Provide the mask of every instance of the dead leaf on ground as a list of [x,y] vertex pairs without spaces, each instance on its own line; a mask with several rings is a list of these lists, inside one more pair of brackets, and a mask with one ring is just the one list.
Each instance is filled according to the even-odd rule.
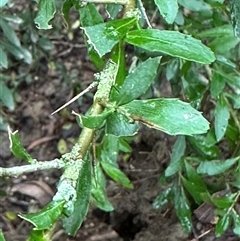
[[41,207],[45,206],[46,204],[50,202],[54,194],[52,190],[49,186],[49,185],[42,181],[32,181],[28,182],[15,184],[10,190],[12,193],[16,193],[17,192],[30,197],[38,201]]

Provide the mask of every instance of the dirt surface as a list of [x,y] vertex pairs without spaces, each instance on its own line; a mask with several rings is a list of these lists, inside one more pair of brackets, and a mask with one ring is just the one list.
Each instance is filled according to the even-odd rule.
[[[158,183],[159,176],[165,169],[169,162],[172,145],[175,139],[160,132],[142,127],[140,133],[131,144],[133,151],[125,162],[123,156],[119,156],[119,165],[134,184],[134,189],[130,190],[123,188],[109,179],[107,189],[109,198],[115,209],[112,213],[106,213],[90,205],[88,216],[74,239],[66,236],[60,225],[52,240],[67,241],[166,241],[235,241],[240,240],[233,236],[231,231],[221,238],[214,237],[214,225],[200,222],[193,215],[194,225],[193,233],[186,234],[179,223],[172,206],[168,206],[162,210],[153,210],[152,205],[155,197],[165,188]],[[54,40],[55,46],[51,53],[53,59],[41,58],[38,67],[32,71],[32,81],[29,85],[23,80],[18,88],[17,109],[13,112],[3,111],[10,124],[12,130],[19,130],[22,142],[31,155],[41,161],[59,157],[60,153],[70,149],[81,130],[77,124],[71,110],[78,112],[85,113],[91,103],[92,93],[88,94],[62,112],[51,117],[51,113],[70,99],[91,83],[96,70],[87,58],[86,50],[82,48],[83,40],[79,31],[74,31],[74,41],[67,42],[63,39]],[[56,184],[61,173],[58,169],[49,171],[43,171],[21,176],[17,178],[2,178],[0,184],[0,190],[6,192],[6,196],[2,195],[0,203],[0,227],[8,241],[25,241],[31,225],[20,219],[17,214],[36,210],[50,201],[56,189]],[[0,166],[7,167],[24,164],[24,162],[13,157],[9,150],[9,143],[6,132],[0,132]],[[159,90],[164,96],[169,94],[169,86],[164,81]],[[11,70],[11,74],[19,75],[22,68],[28,68],[24,65],[19,65]],[[52,60],[55,66],[49,67]]]

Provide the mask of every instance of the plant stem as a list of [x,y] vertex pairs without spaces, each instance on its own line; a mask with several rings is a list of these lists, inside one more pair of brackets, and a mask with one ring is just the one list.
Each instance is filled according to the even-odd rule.
[[38,162],[30,165],[16,166],[17,167],[4,168],[0,167],[0,177],[3,176],[10,176],[17,177],[22,174],[25,173],[35,172],[36,171],[50,169],[60,169],[64,167],[65,165],[64,161],[60,159],[55,159],[50,161]]
[[[83,159],[87,151],[89,146],[92,141],[94,134],[95,129],[91,129],[84,127],[80,135],[78,141],[78,145],[79,143],[81,150],[80,148],[79,154],[77,157],[77,159]],[[90,116],[91,114],[92,116],[100,114],[103,110],[103,106],[102,106],[96,101],[95,101],[90,112]]]

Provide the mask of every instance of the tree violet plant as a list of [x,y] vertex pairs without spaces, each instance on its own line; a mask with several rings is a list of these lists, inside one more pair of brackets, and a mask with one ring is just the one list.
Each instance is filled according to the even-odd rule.
[[[239,116],[228,107],[232,101],[236,110],[240,108],[237,98],[237,92],[226,93],[222,91],[228,79],[232,89],[240,88],[239,83],[239,74],[235,71],[228,71],[231,64],[223,54],[219,54],[217,45],[213,40],[208,47],[198,39],[208,37],[216,38],[227,32],[228,28],[212,29],[197,33],[192,30],[187,31],[163,30],[155,29],[151,27],[141,0],[136,4],[134,0],[86,0],[82,1],[66,0],[61,3],[61,9],[65,22],[69,23],[69,14],[72,6],[79,12],[81,28],[90,59],[99,70],[92,85],[97,87],[90,110],[84,115],[74,112],[82,131],[76,143],[71,151],[54,160],[41,162],[31,157],[22,145],[17,131],[12,132],[9,128],[10,147],[13,154],[17,157],[27,161],[28,165],[5,168],[0,167],[0,176],[9,176],[16,177],[24,173],[54,168],[62,169],[63,173],[57,185],[57,191],[50,203],[37,213],[19,214],[21,218],[31,223],[34,227],[31,232],[28,240],[50,240],[57,222],[61,221],[65,231],[68,235],[75,235],[80,227],[87,213],[90,200],[99,208],[106,211],[112,211],[113,207],[107,198],[105,173],[116,182],[127,188],[133,188],[133,184],[119,168],[117,158],[119,151],[124,148],[130,149],[124,137],[134,136],[138,132],[140,123],[149,127],[169,134],[178,136],[172,151],[171,161],[164,174],[165,180],[171,180],[171,186],[165,190],[156,198],[153,207],[160,208],[168,201],[172,202],[181,223],[188,233],[192,228],[190,203],[186,193],[199,205],[207,200],[212,203],[220,210],[225,210],[216,225],[216,233],[219,237],[232,223],[235,234],[240,235],[240,217],[234,206],[240,195],[239,187],[240,167],[239,140],[240,127],[232,123],[232,128],[236,128],[236,137],[233,141],[236,145],[234,155],[223,162],[219,161],[215,144],[221,140],[229,130],[229,119],[237,121]],[[140,98],[151,86],[156,77],[162,61],[167,64],[167,76],[172,80],[180,68],[182,75],[181,79],[188,103],[177,98],[160,98],[144,99]],[[212,97],[216,98],[215,121],[213,128],[199,110],[205,100],[204,93],[200,93],[197,86],[195,100],[189,89],[192,85],[189,81],[190,77],[194,82],[194,69],[204,67],[207,71],[212,64],[214,69],[206,78],[212,79],[210,89]],[[200,1],[154,0],[162,16],[169,25],[179,20],[183,7],[197,12],[196,8],[210,8],[212,4],[216,6],[223,6],[223,1]],[[202,174],[217,175],[234,167],[236,191],[221,199],[214,197],[201,177]],[[56,10],[55,0],[38,0],[38,11],[35,22],[37,28],[47,30],[51,28],[50,22],[54,17]],[[235,37],[231,35],[232,44],[231,48],[239,44],[240,28],[240,3],[236,0],[231,0],[231,11]],[[125,45],[131,45],[145,54],[138,57],[137,63],[128,73],[125,58]],[[205,159],[185,155],[187,142],[205,154]],[[99,3],[105,3],[112,20],[105,22],[94,4]],[[99,143],[93,155],[91,146],[96,130],[101,132]],[[123,6],[122,19],[116,19],[117,14]],[[0,231],[0,241],[5,239]],[[143,27],[145,23],[149,25],[147,29]],[[224,83],[220,89],[218,82]],[[92,165],[93,160],[98,160],[95,165]]]

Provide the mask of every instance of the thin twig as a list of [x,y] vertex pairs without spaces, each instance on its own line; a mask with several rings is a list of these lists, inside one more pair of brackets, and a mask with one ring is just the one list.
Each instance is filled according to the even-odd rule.
[[149,28],[152,28],[151,24],[146,13],[146,11],[143,4],[141,0],[138,0],[138,4],[141,12]]
[[58,112],[72,103],[82,96],[86,93],[90,91],[91,89],[95,88],[98,84],[98,82],[94,82],[92,83],[84,90],[76,96],[74,97],[62,106],[56,110],[52,113],[50,114],[52,115]]
[[40,170],[53,169],[60,169],[64,167],[65,165],[64,161],[60,159],[53,159],[55,160],[39,162],[33,164],[20,166],[6,168],[0,167],[0,177],[3,176],[8,176],[17,177],[22,174],[25,173],[35,172]]

